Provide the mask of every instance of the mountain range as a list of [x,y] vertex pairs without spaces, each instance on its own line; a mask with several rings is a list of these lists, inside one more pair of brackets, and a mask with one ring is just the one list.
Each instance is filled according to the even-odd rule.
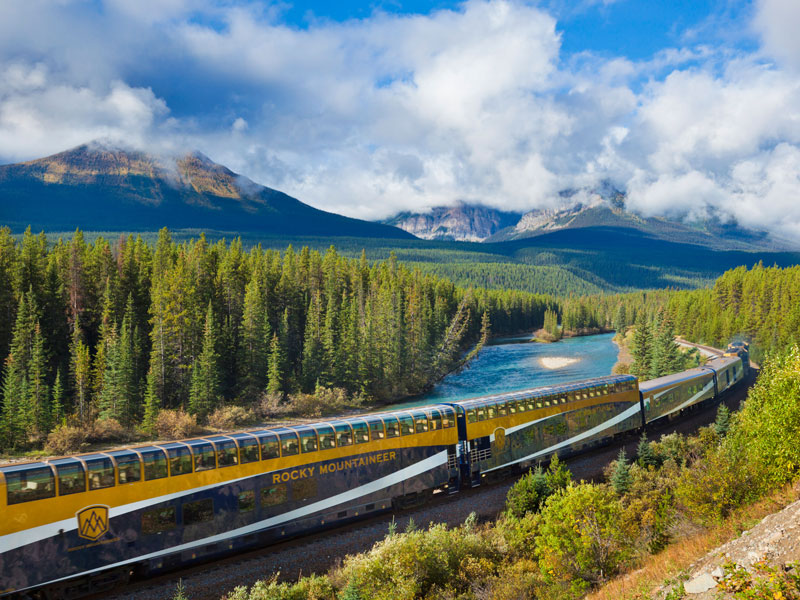
[[685,222],[659,217],[643,217],[626,209],[625,194],[605,183],[599,190],[566,190],[559,194],[560,208],[532,210],[524,213],[505,212],[483,205],[460,202],[448,207],[435,207],[428,212],[403,212],[381,222],[393,225],[424,239],[494,243],[516,241],[539,237],[561,230],[588,230],[596,228],[632,230],[652,238],[723,250],[775,250],[798,249],[796,242],[774,238],[765,232],[745,228],[732,221],[724,221],[715,215],[703,221]]
[[0,166],[0,223],[18,231],[30,225],[33,230],[66,231],[78,228],[88,231],[147,231],[168,227],[172,229],[196,229],[257,234],[341,236],[412,239],[413,235],[392,226],[346,217],[314,208],[284,193],[258,184],[212,161],[201,153],[196,152],[164,159],[143,152],[122,149],[98,143],[90,143],[44,158],[22,163]]

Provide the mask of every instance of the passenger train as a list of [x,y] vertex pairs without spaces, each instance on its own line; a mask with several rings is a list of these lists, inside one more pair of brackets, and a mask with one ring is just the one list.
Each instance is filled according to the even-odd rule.
[[607,442],[615,436],[640,430],[658,419],[672,419],[694,406],[715,400],[744,378],[749,366],[746,346],[739,346],[695,369],[641,383],[631,375],[614,375],[573,383],[412,409],[292,426],[260,429],[0,467],[0,596],[40,598],[72,598],[110,588],[134,575],[144,576],[329,527],[379,511],[422,503],[434,493],[454,493],[528,468],[557,454],[563,457]]

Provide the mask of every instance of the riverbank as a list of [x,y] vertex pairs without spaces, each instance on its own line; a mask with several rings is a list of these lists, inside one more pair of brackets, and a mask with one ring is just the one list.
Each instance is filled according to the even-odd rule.
[[629,373],[633,362],[633,358],[629,350],[630,344],[632,340],[633,330],[631,328],[624,334],[617,333],[611,340],[618,349],[617,361],[612,368],[612,373],[617,374],[625,374]]

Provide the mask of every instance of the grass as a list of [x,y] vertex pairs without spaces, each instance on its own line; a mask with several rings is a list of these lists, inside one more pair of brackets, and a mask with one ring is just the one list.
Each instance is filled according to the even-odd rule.
[[671,585],[688,579],[691,566],[719,546],[738,537],[745,531],[751,528],[768,515],[778,511],[800,498],[800,486],[788,486],[755,503],[739,509],[721,523],[704,530],[689,534],[675,541],[660,553],[646,557],[635,570],[614,580],[587,596],[587,600],[642,600],[654,598],[658,588]]

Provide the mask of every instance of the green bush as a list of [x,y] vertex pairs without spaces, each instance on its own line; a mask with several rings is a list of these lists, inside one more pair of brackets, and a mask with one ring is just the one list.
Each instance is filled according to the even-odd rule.
[[557,491],[567,486],[571,480],[571,472],[559,461],[558,456],[554,455],[546,472],[538,465],[535,470],[529,472],[518,480],[510,489],[507,495],[506,506],[506,511],[510,516],[521,517],[528,513],[534,513],[538,511],[548,497]]
[[551,585],[562,586],[566,593],[580,595],[591,586],[606,581],[618,573],[632,553],[629,541],[635,533],[624,517],[624,508],[620,500],[611,488],[605,485],[581,484],[570,486],[550,497],[541,511],[538,531],[535,540],[535,551],[542,575]]
[[477,528],[471,522],[451,530],[444,524],[433,525],[427,530],[415,530],[400,534],[390,534],[366,553],[348,557],[341,568],[332,574],[332,581],[340,589],[347,590],[350,596],[373,600],[397,600],[465,594],[475,584],[485,581],[496,575],[502,555],[484,529]]
[[742,449],[746,450],[747,459],[752,465],[757,466],[762,493],[791,481],[797,474],[800,467],[800,446],[797,442],[800,437],[800,348],[794,346],[785,354],[768,359],[762,366],[762,371],[743,406],[734,419],[727,436],[724,445],[730,455],[738,457]]
[[297,583],[278,582],[276,575],[267,581],[257,581],[250,590],[245,586],[236,587],[233,592],[223,598],[225,600],[336,600],[336,591],[327,577],[314,575],[300,579]]

